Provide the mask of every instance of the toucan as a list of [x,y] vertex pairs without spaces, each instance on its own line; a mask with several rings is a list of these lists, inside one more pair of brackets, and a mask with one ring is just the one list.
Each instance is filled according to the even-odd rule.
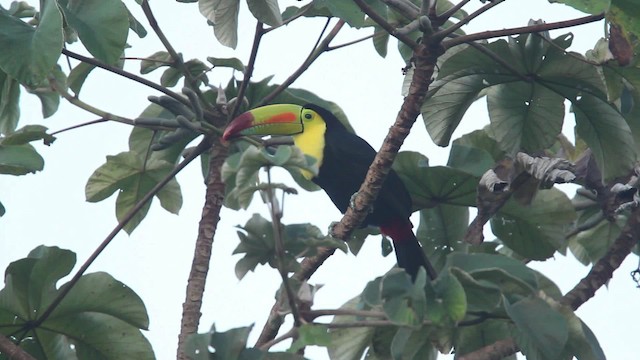
[[[324,108],[314,104],[307,104],[303,106],[291,104],[274,104],[259,107],[241,114],[230,122],[223,133],[224,140],[247,135],[291,135],[294,143],[305,155],[315,158],[318,169],[317,175],[305,170],[302,175],[322,188],[340,211],[344,213],[350,205],[352,197],[359,189],[377,152],[364,140],[347,129],[334,114]],[[409,219],[412,211],[412,203],[410,195],[396,171],[390,170],[380,192],[362,226],[378,226],[382,234],[391,238],[393,242],[398,265],[402,268],[415,280],[420,267],[424,267],[431,279],[436,278],[436,272],[429,262],[412,229],[412,224]]]

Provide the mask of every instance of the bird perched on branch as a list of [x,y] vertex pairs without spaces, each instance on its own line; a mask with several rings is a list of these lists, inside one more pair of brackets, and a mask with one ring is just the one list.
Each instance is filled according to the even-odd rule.
[[[295,144],[304,154],[316,159],[319,170],[316,175],[306,171],[303,175],[321,187],[327,194],[339,210],[344,213],[350,205],[352,196],[356,194],[364,180],[370,166],[376,155],[376,151],[363,139],[347,130],[343,124],[329,111],[317,105],[309,104],[302,106],[290,104],[278,104],[259,107],[244,113],[233,119],[222,136],[225,140],[244,135],[291,135]],[[397,173],[391,169],[370,212],[363,222],[363,226],[370,225],[378,226],[383,234],[391,238],[393,242],[398,265],[415,278],[420,267],[424,267],[432,280],[437,274],[426,257],[414,233],[409,218],[412,206],[410,195]]]

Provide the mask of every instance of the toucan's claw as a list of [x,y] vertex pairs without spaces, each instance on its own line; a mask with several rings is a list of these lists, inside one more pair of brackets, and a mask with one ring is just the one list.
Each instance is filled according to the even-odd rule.
[[[360,192],[355,192],[350,198],[349,203],[349,207],[353,209],[355,209],[355,201],[359,193]],[[373,213],[374,211],[374,207],[372,203],[369,208],[369,213]]]

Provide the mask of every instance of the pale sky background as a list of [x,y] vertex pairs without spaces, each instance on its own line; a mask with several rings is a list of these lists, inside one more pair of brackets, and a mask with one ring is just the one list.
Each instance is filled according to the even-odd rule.
[[[36,145],[46,162],[44,171],[34,175],[0,177],[0,200],[6,208],[6,215],[0,219],[0,270],[41,244],[54,245],[77,252],[79,267],[115,225],[115,196],[96,204],[85,202],[84,189],[87,179],[105,160],[105,156],[125,151],[130,128],[116,123],[105,123],[60,134],[52,147]],[[174,358],[187,278],[203,202],[204,186],[198,161],[177,176],[183,191],[184,204],[179,216],[168,214],[155,200],[147,217],[130,237],[121,232],[88,271],[106,271],[135,290],[147,305],[151,323],[147,335],[159,360]],[[392,40],[387,58],[383,59],[376,54],[370,40],[323,55],[293,86],[309,90],[342,106],[359,135],[378,149],[401,104],[402,62]],[[253,344],[271,308],[279,281],[278,272],[268,267],[260,267],[238,282],[233,269],[240,256],[231,254],[238,243],[235,226],[245,223],[255,211],[267,216],[267,207],[256,198],[249,210],[237,212],[224,209],[215,239],[200,330],[207,331],[213,322],[220,331],[256,323],[249,342]],[[630,359],[638,355],[635,344],[640,315],[635,308],[640,295],[628,274],[637,267],[638,257],[630,256],[616,273],[609,286],[598,291],[595,297],[576,312],[595,333],[609,359]],[[186,59],[235,56],[247,62],[255,24],[242,1],[238,49],[233,51],[218,44],[195,4],[184,4],[171,1],[153,1],[151,5],[161,26],[174,46]],[[379,239],[370,238],[357,258],[337,251],[313,277],[310,282],[326,284],[316,297],[315,309],[334,308],[360,293],[368,281],[385,273],[395,262],[395,256],[381,257]],[[258,80],[275,73],[274,84],[283,81],[306,57],[324,24],[324,19],[302,19],[263,38],[253,79]],[[95,107],[133,119],[148,105],[146,96],[159,94],[153,90],[97,69],[91,74],[82,91],[81,98]],[[470,32],[526,25],[530,18],[552,22],[585,15],[562,5],[550,5],[543,1],[511,0],[473,21],[464,31]],[[287,224],[311,222],[324,230],[341,216],[323,192],[302,193],[287,197],[283,222]],[[54,117],[42,121],[38,99],[23,92],[21,126],[34,123],[43,124],[53,131],[97,118],[64,102]],[[564,292],[570,290],[589,271],[570,255],[531,265],[555,281]],[[418,151],[428,156],[432,165],[446,164],[448,150],[434,146],[419,120],[402,149]],[[126,5],[147,28],[149,35],[142,40],[131,32],[127,56],[143,57],[163,49],[134,0],[125,0]],[[603,32],[603,23],[572,29],[576,37],[571,50],[582,52],[592,47]],[[486,103],[483,99],[470,109],[453,138],[487,124]],[[345,27],[333,44],[339,44],[370,34],[371,30],[356,31]],[[213,84],[228,83],[229,71],[213,72],[209,78]],[[327,359],[324,349],[309,349],[306,354],[311,359]],[[573,134],[574,118],[568,115],[565,122],[565,134]],[[137,74],[140,64],[129,60],[126,69]],[[280,1],[281,11],[291,5],[302,5],[296,1]],[[551,33],[554,38],[569,31],[560,30]],[[162,72],[157,70],[150,78],[157,80]],[[475,0],[468,11],[481,5]],[[11,1],[0,0],[6,8]],[[294,182],[285,176],[279,181]],[[71,50],[83,52],[75,45]]]

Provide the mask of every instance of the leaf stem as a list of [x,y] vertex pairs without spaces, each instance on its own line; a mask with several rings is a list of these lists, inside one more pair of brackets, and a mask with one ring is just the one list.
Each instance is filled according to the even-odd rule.
[[443,39],[452,34],[463,26],[467,24],[480,15],[503,2],[507,0],[493,0],[488,3],[469,15],[453,25],[447,28],[433,34],[434,39]]
[[82,101],[78,98],[72,95],[52,78],[49,78],[49,82],[51,86],[51,88],[57,92],[70,103],[82,109],[95,115],[100,116],[102,121],[113,121],[133,126],[135,125],[135,121],[127,118],[109,113],[94,107]]
[[99,118],[101,119],[98,119],[79,124],[74,125],[51,133],[52,136],[55,135],[68,131],[87,126],[95,124],[109,121],[110,120],[103,118]]
[[353,0],[360,8],[363,12],[392,36],[396,38],[400,41],[404,43],[412,49],[415,49],[418,44],[406,35],[399,32],[379,14],[374,11],[364,0]]
[[257,54],[262,37],[265,33],[264,28],[264,24],[261,22],[257,22],[252,46],[251,51],[247,65],[245,69],[243,80],[241,84],[237,95],[236,104],[233,109],[230,113],[230,119],[235,118],[239,114],[243,100],[245,94],[247,89],[254,70]]

